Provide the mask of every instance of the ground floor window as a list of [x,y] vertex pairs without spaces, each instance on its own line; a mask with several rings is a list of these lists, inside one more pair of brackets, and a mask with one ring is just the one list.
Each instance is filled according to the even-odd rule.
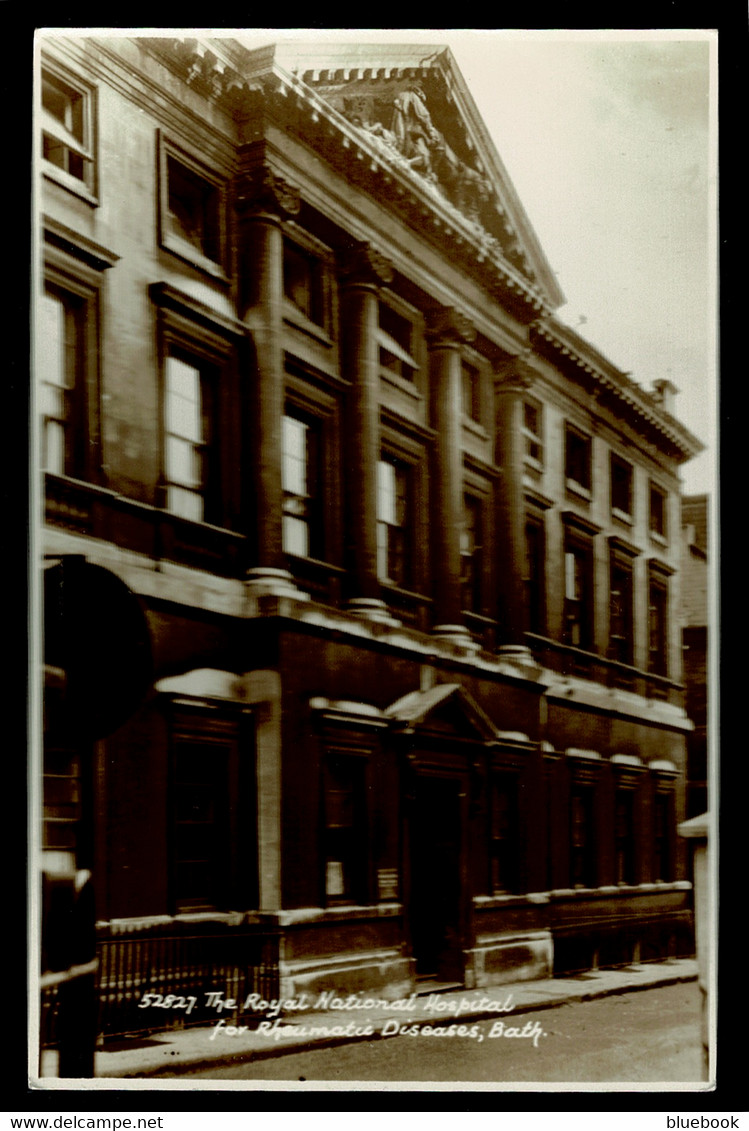
[[570,803],[570,859],[571,883],[573,887],[595,887],[597,880],[596,872],[595,801],[595,790],[593,785],[588,783],[574,782],[572,786]]
[[252,898],[254,853],[249,849],[255,838],[254,825],[246,817],[252,810],[252,797],[247,774],[240,773],[239,740],[239,721],[196,712],[176,718],[172,746],[172,815],[171,846],[172,903],[176,911],[227,909],[236,902],[244,904]]
[[493,894],[511,893],[519,890],[519,845],[518,841],[519,819],[519,795],[517,775],[509,772],[501,772],[494,775],[491,790],[491,836],[490,843],[491,865],[491,886]]
[[671,845],[673,798],[670,791],[658,791],[654,798],[653,873],[654,879],[667,882],[673,879],[673,861]]
[[324,886],[327,903],[366,902],[367,892],[367,875],[366,856],[367,846],[366,823],[366,760],[359,755],[328,754],[324,769],[324,802],[325,840],[324,861],[325,865]]
[[615,791],[615,820],[614,824],[615,838],[615,860],[616,882],[620,884],[631,884],[635,882],[635,860],[634,809],[635,795],[633,791],[625,788],[620,788]]

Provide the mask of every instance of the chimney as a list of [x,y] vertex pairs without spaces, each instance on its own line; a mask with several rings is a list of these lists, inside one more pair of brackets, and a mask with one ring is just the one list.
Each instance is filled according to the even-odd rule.
[[669,379],[660,379],[653,382],[653,398],[663,409],[667,413],[674,416],[675,402],[675,397],[679,390]]

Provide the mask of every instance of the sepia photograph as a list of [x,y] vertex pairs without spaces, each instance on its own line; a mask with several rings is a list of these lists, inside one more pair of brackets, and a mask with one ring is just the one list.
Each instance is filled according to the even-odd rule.
[[168,1091],[451,1090],[710,1093],[716,1083],[717,620],[717,32],[713,30],[280,29],[41,28],[35,35],[32,314],[32,673],[30,767],[28,1083],[31,1090]]

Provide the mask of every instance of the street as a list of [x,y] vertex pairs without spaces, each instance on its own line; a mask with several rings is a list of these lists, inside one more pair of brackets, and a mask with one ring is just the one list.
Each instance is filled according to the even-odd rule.
[[437,1035],[433,1030],[415,1035],[395,1035],[373,1040],[194,1071],[188,1078],[247,1081],[426,1082],[643,1083],[700,1082],[702,1078],[699,990],[695,981],[639,992],[633,992],[480,1022],[465,1022],[461,1033]]

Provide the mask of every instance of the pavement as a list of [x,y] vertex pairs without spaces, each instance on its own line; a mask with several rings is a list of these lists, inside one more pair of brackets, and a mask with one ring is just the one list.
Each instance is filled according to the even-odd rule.
[[511,983],[484,989],[441,989],[420,984],[417,992],[394,1004],[362,994],[342,996],[327,1003],[328,1009],[316,1009],[320,996],[316,993],[288,1002],[283,1012],[257,1007],[241,1013],[238,1018],[217,1012],[211,1025],[120,1037],[96,1051],[96,1079],[118,1079],[175,1076],[200,1068],[246,1062],[354,1042],[394,1036],[398,1025],[460,1025],[489,1018],[520,1029],[528,1023],[523,1015],[533,1011],[697,979],[697,962],[690,959],[674,959],[663,962],[634,965],[619,969],[591,971],[575,976]]

